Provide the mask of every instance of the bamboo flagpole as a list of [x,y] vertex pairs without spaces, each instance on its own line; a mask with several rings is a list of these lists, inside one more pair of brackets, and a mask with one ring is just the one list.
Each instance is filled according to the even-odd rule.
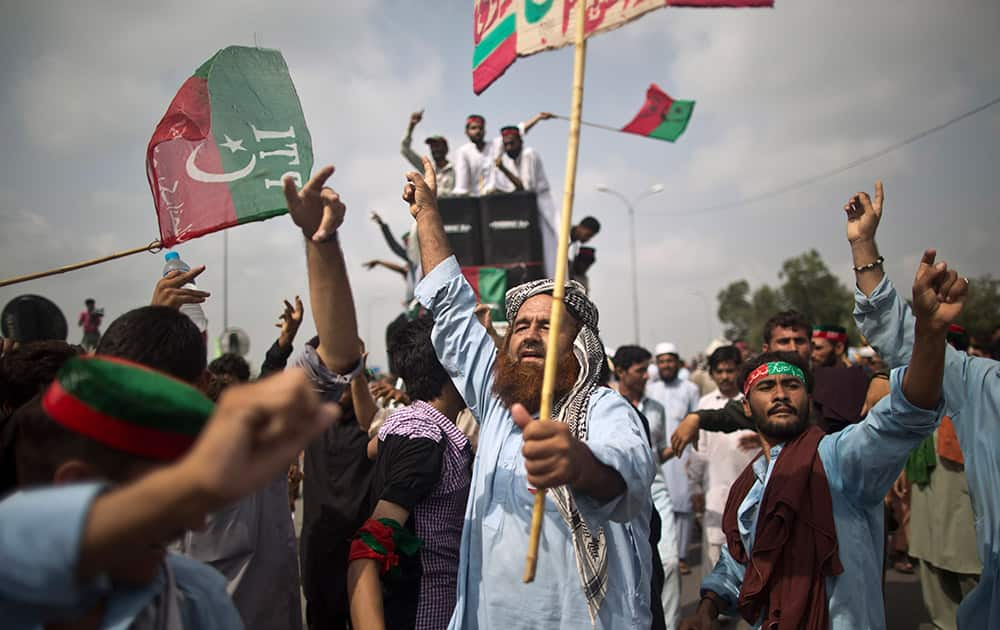
[[145,246],[114,253],[106,256],[56,268],[45,271],[9,278],[0,281],[0,287],[3,287],[19,283],[64,273],[99,264],[120,258],[143,252],[147,252],[154,253],[162,248],[160,241],[156,240]]
[[[584,2],[576,1],[576,25],[571,112],[564,185],[562,213],[556,259],[555,275],[546,352],[540,409],[540,421],[550,421],[558,360],[558,337],[565,309],[564,304],[565,282],[567,273],[569,238],[571,228],[581,121],[586,48]],[[545,504],[545,490],[539,488],[535,494],[525,572],[523,581],[528,584],[534,580]]]

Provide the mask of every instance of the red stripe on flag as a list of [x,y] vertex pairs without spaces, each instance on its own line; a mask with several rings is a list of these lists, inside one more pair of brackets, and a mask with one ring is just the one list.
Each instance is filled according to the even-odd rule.
[[663,121],[674,100],[655,84],[651,84],[647,91],[646,100],[642,108],[630,122],[622,128],[622,131],[647,136],[657,128]]
[[495,50],[473,70],[473,89],[475,94],[480,94],[502,75],[514,62],[517,56],[516,41],[516,33],[505,39]]
[[55,380],[42,398],[43,408],[52,419],[70,430],[120,451],[151,459],[172,461],[183,455],[195,441],[194,437],[168,433],[128,423],[93,409],[64,390],[60,382]]
[[479,280],[479,266],[474,266],[472,267],[461,267],[461,271],[466,280],[470,285],[474,292],[477,302],[480,301]]

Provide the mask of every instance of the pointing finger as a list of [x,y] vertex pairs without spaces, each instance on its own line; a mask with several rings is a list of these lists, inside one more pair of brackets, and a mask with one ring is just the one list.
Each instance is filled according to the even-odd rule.
[[290,175],[285,175],[282,180],[284,194],[286,202],[286,206],[289,211],[298,206],[299,200],[299,196],[295,181],[295,179]]
[[436,178],[436,174],[432,161],[426,156],[421,157],[424,168],[424,180],[431,192],[436,195],[436,189],[437,185]]
[[875,204],[876,208],[880,210],[883,204],[884,198],[884,193],[883,184],[881,180],[877,180],[875,183]]
[[334,173],[335,169],[334,165],[328,165],[319,170],[309,181],[303,188],[303,192],[307,191],[314,192],[319,192],[322,190],[330,176]]

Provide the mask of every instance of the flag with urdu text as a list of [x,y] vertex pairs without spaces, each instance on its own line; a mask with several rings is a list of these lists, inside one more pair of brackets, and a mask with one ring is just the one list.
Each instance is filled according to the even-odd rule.
[[[573,21],[575,0],[474,0],[474,12],[473,90],[477,94],[483,92],[519,57],[523,57],[545,50],[559,48],[573,43]],[[772,7],[775,0],[585,0],[587,4],[585,30],[587,36],[616,28],[652,10],[669,6],[684,7]]]
[[651,84],[647,91],[646,100],[641,110],[621,131],[673,142],[684,132],[692,114],[695,102],[689,101],[674,100],[655,84]]
[[506,321],[505,296],[507,289],[507,270],[502,268],[479,266],[462,267],[462,273],[473,289],[478,302],[490,306],[493,322]]
[[199,67],[181,87],[154,132],[147,149],[146,169],[157,212],[162,245],[169,248],[180,242],[243,223],[266,219],[286,212],[281,178],[290,174],[300,186],[309,178],[313,160],[311,140],[296,91],[280,51],[250,47],[232,46],[221,50]]

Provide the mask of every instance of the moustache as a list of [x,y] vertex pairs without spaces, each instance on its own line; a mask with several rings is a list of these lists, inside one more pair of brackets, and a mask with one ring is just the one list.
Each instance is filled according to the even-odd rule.
[[787,404],[783,403],[777,403],[770,408],[767,412],[767,415],[770,416],[775,415],[779,413],[788,413],[793,415],[797,415],[797,410],[793,407]]

